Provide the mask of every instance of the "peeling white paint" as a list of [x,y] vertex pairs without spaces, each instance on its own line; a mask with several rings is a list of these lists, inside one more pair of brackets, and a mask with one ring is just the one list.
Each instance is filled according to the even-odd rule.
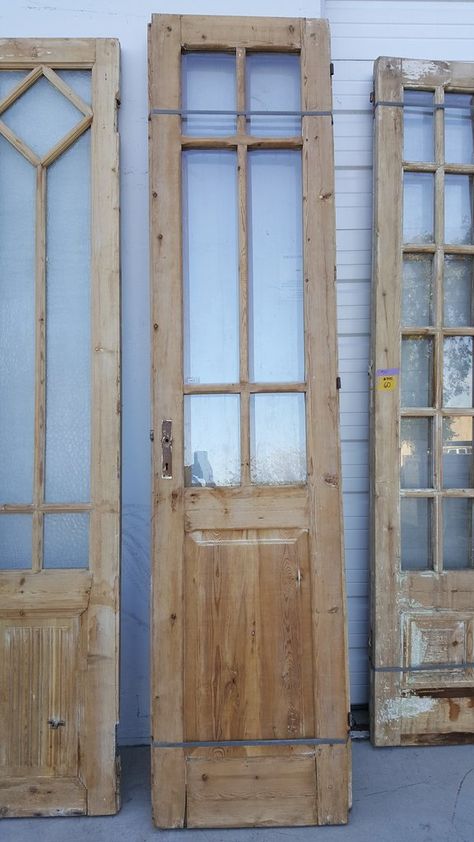
[[420,715],[429,713],[434,711],[437,705],[437,700],[429,697],[421,697],[410,695],[395,699],[387,699],[380,707],[378,713],[377,720],[380,725],[386,724],[404,718],[415,718]]
[[436,63],[431,61],[424,61],[405,59],[407,60],[403,60],[403,73],[412,81],[418,81],[423,76],[430,74],[436,75],[439,71]]

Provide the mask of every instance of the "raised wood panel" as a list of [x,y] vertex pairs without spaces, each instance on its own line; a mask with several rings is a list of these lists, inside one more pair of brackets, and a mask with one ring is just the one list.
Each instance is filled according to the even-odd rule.
[[[405,616],[403,624],[404,630],[404,667],[409,670],[413,667],[422,667],[422,670],[415,670],[405,673],[405,686],[431,688],[448,687],[473,684],[474,674],[472,667],[462,667],[473,662],[473,616],[450,612],[428,612],[424,614],[411,614]],[[456,668],[443,668],[443,665],[449,665]]]
[[192,533],[187,536],[185,551],[185,604],[186,626],[185,693],[185,733],[188,740],[299,738],[314,733],[313,686],[311,671],[307,668],[311,661],[311,612],[308,567],[308,532],[294,530],[226,531]]
[[467,736],[467,741],[474,742],[474,695],[460,697],[456,695],[445,698],[435,698],[428,696],[413,696],[401,697],[399,710],[401,722],[401,733],[405,738],[418,736],[419,741],[423,742],[422,737],[427,737],[426,742],[436,742],[436,735],[459,735],[463,734]]
[[[11,622],[0,621],[0,663],[2,670],[0,698],[0,777],[53,776],[75,776],[78,772],[78,727],[81,717],[81,707],[77,699],[80,683],[80,619],[60,620],[49,618],[32,623],[27,620]],[[47,722],[51,719],[64,723],[55,729]]]
[[309,515],[308,490],[304,487],[277,488],[273,487],[248,487],[246,488],[204,488],[197,491],[192,488],[185,489],[184,495],[186,528],[188,532],[201,529],[212,529],[217,522],[223,528],[229,529],[307,527]]
[[0,818],[17,817],[78,816],[87,814],[87,792],[83,783],[78,778],[66,778],[36,777],[30,776],[26,778],[14,778],[6,779],[0,778]]
[[188,797],[187,802],[188,827],[225,827],[238,825],[244,827],[286,825],[309,825],[316,823],[316,770],[314,752],[306,755],[287,757],[225,757],[210,759],[188,759],[187,764]]

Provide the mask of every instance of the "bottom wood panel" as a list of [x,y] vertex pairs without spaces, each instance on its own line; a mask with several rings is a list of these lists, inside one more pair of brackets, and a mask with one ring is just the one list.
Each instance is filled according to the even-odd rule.
[[68,816],[85,815],[87,811],[87,794],[84,786],[78,778],[29,777],[27,778],[16,778],[0,779],[0,817],[25,817]]
[[312,746],[285,746],[276,744],[265,746],[225,746],[182,748],[152,747],[153,820],[156,826],[163,828],[208,828],[347,824],[350,803],[350,743]]
[[419,696],[409,696],[401,699],[401,739],[402,743],[415,742],[419,744],[432,744],[440,742],[444,744],[464,742],[474,742],[474,697],[470,695],[463,698],[455,694],[451,697],[445,698],[438,698],[427,695]]
[[313,825],[317,822],[316,799],[316,775],[315,758],[314,754],[290,757],[241,757],[217,759],[189,759],[187,763],[187,826],[196,828],[241,827],[291,825],[295,826]]

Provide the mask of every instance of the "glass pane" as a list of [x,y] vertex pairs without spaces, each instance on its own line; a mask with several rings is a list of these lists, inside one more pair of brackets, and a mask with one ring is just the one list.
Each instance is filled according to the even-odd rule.
[[402,315],[402,326],[427,326],[433,324],[433,260],[431,255],[405,255],[403,259]]
[[89,568],[89,513],[72,513],[70,514],[53,514],[44,516],[44,568]]
[[425,243],[434,241],[434,177],[432,173],[426,173],[404,172],[403,215],[403,239],[405,243]]
[[88,502],[90,494],[90,420],[91,362],[90,289],[91,255],[90,216],[90,132],[83,136],[48,169],[47,192],[47,366],[46,389],[47,406],[46,419],[46,499],[50,502]]
[[4,70],[0,72],[0,102],[27,76],[29,71],[16,71]]
[[240,395],[193,395],[184,397],[185,440],[185,486],[205,486],[209,487],[238,485],[240,481]]
[[186,383],[226,383],[239,381],[239,314],[237,162],[236,153],[232,151],[193,151],[183,153],[183,258],[184,280],[184,374]]
[[447,174],[445,178],[445,243],[456,244],[471,244],[473,240],[472,218],[473,214],[473,180],[471,176],[463,175],[455,175]]
[[400,451],[401,464],[400,481],[401,487],[407,489],[432,487],[433,482],[432,467],[432,423],[430,418],[401,418]]
[[472,94],[446,93],[445,98],[446,107],[444,116],[445,124],[445,161],[449,163],[457,163],[470,164],[474,163],[474,149],[473,145],[474,131],[473,119],[474,115]]
[[55,70],[56,74],[78,95],[80,96],[85,103],[91,105],[92,103],[91,76],[91,70]]
[[2,119],[12,131],[30,147],[37,155],[42,156],[53,147],[83,118],[83,114],[43,76],[34,84],[2,114]]
[[34,168],[0,135],[0,502],[31,503],[32,495],[34,445],[35,336],[35,212],[36,174]]
[[444,326],[451,327],[472,326],[473,322],[473,310],[472,289],[474,273],[474,261],[472,257],[446,255],[444,265]]
[[431,535],[432,501],[426,498],[402,498],[400,502],[401,508],[401,570],[425,570],[432,569],[432,544]]
[[298,393],[289,394],[262,394],[250,395],[250,433],[251,481],[259,484],[276,484],[301,483],[306,481],[306,446],[305,395]]
[[250,377],[253,382],[298,382],[304,380],[303,265],[302,256],[302,203],[301,154],[296,151],[253,151],[249,157],[249,337]]
[[448,407],[472,407],[472,337],[462,336],[445,337],[444,342],[443,389],[443,406]]
[[443,569],[450,570],[468,569],[473,567],[473,499],[455,499],[443,499]]
[[424,91],[404,90],[404,148],[403,157],[405,161],[420,161],[429,162],[434,161],[434,128],[433,93]]
[[196,136],[222,136],[236,133],[236,66],[235,55],[222,53],[200,53],[185,53],[182,57],[182,105],[184,110],[213,111],[229,111],[234,113],[225,115],[213,114],[191,115],[184,117],[182,122],[184,134]]
[[32,515],[6,514],[0,514],[0,570],[13,569],[20,569],[31,568],[32,560]]
[[270,111],[299,112],[295,115],[256,115],[249,118],[249,134],[264,136],[293,136],[301,134],[301,76],[299,55],[276,53],[250,53],[247,58],[246,66],[247,78],[247,108],[251,111]]
[[443,488],[473,488],[473,469],[472,454],[473,432],[473,417],[444,417],[443,422]]
[[406,407],[427,407],[432,405],[433,355],[433,346],[432,339],[414,337],[402,339],[401,354],[401,406]]

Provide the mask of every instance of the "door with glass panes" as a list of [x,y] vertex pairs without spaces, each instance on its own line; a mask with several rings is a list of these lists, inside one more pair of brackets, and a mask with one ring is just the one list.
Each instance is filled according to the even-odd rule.
[[373,366],[373,496],[372,731],[375,744],[462,742],[474,740],[474,700],[473,413],[473,289],[474,267],[473,211],[474,156],[473,151],[474,64],[425,62],[386,58],[377,61],[375,73],[375,125],[376,169],[374,283],[375,308]]
[[119,445],[118,135],[116,129],[119,54],[116,40],[17,39],[0,41],[0,817],[111,814],[118,808],[115,736],[118,711]]
[[349,796],[348,713],[340,487],[334,265],[334,217],[330,71],[328,26],[320,20],[154,16],[150,30],[151,207],[154,458],[152,757],[154,821],[161,827],[200,827],[345,823]]

